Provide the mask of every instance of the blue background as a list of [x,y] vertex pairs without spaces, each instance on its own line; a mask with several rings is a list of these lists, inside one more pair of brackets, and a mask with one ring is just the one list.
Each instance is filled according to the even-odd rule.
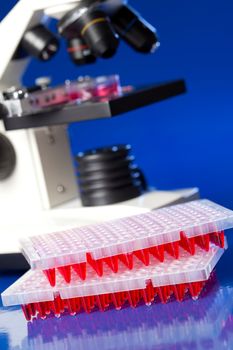
[[[24,80],[29,85],[33,84],[35,77],[43,75],[52,75],[54,84],[59,83],[68,78],[75,78],[79,75],[97,75],[119,73],[124,84],[140,84],[163,81],[183,77],[187,82],[188,94],[136,111],[112,120],[103,120],[81,123],[70,126],[71,145],[74,153],[88,148],[115,143],[131,143],[138,162],[148,178],[150,184],[162,189],[171,189],[180,187],[199,186],[203,197],[207,197],[233,209],[233,163],[233,100],[232,96],[233,68],[233,23],[232,19],[233,7],[232,0],[197,0],[193,2],[182,0],[164,0],[148,1],[132,0],[131,4],[141,11],[147,20],[157,27],[162,45],[155,55],[145,56],[135,53],[122,42],[118,54],[112,59],[107,61],[101,60],[95,65],[82,68],[75,67],[67,58],[65,50],[61,50],[58,56],[52,62],[44,64],[33,61],[25,75]],[[220,287],[233,286],[232,275],[232,257],[229,249],[217,267]],[[2,18],[16,2],[15,0],[0,0],[0,18]],[[0,292],[12,283],[18,276],[1,275]],[[10,349],[7,338],[7,329],[0,329],[0,348],[4,350]],[[9,321],[6,328],[13,322],[12,313],[8,313]],[[224,344],[226,349],[232,349],[232,341]],[[233,247],[232,231],[229,237],[229,246]],[[232,308],[229,308],[229,317],[232,318]],[[184,310],[187,304],[181,303]],[[0,312],[4,313],[5,309],[0,308]]]
[[[119,73],[123,83],[141,84],[152,82],[157,82],[184,77],[188,87],[188,94],[122,116],[113,120],[101,120],[75,124],[70,127],[72,148],[75,153],[96,146],[127,142],[132,144],[138,162],[143,169],[151,185],[164,189],[193,186],[199,186],[203,197],[207,197],[233,209],[233,166],[232,162],[233,154],[233,105],[232,92],[233,70],[233,25],[232,18],[233,4],[231,0],[198,0],[191,2],[184,0],[164,0],[148,1],[132,0],[131,4],[142,12],[143,16],[157,28],[162,45],[156,54],[147,56],[137,54],[121,42],[118,54],[111,60],[99,60],[97,64],[81,68],[75,67],[67,58],[63,49],[53,61],[45,64],[33,61],[25,75],[25,82],[31,84],[38,75],[52,75],[54,84],[69,78],[75,78],[79,75],[96,75]],[[0,16],[4,16],[15,1],[1,1]]]

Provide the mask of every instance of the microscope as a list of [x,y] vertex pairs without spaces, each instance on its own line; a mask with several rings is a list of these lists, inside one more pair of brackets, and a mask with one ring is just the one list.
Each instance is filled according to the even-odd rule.
[[[146,55],[153,52],[160,46],[156,31],[145,19],[124,0],[20,0],[0,24],[1,56],[0,71],[0,209],[2,218],[0,224],[3,232],[11,233],[12,221],[18,221],[17,230],[32,233],[39,227],[47,232],[50,228],[50,220],[55,221],[58,226],[75,225],[80,221],[94,222],[107,217],[109,218],[153,209],[156,199],[156,190],[148,193],[147,204],[141,196],[125,202],[121,213],[121,206],[110,208],[112,206],[86,208],[82,208],[79,191],[67,133],[67,125],[73,122],[104,118],[112,118],[123,113],[181,94],[185,92],[185,84],[183,80],[179,80],[137,88],[123,88],[117,83],[113,94],[106,96],[93,96],[93,86],[111,81],[117,82],[117,76],[111,77],[88,78],[78,79],[56,87],[49,87],[47,79],[39,79],[36,86],[30,87],[22,86],[21,79],[28,64],[33,57],[43,61],[51,60],[59,49],[59,40],[65,40],[67,44],[67,55],[78,66],[94,63],[99,59],[110,59],[117,51],[119,40],[123,40],[136,51]],[[50,32],[47,24],[52,17],[57,23],[57,33]],[[10,253],[17,250],[10,242],[5,251]],[[71,98],[67,92],[68,88],[75,92],[75,98]],[[180,196],[176,193],[172,199],[176,200]],[[44,227],[40,226],[46,216]],[[29,228],[25,230],[25,219]],[[195,190],[190,195],[197,195]],[[125,205],[132,210],[125,210]],[[79,95],[82,90],[82,99]]]

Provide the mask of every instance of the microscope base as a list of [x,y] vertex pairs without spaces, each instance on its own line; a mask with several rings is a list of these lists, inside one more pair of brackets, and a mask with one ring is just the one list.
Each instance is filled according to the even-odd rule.
[[199,198],[199,190],[196,188],[187,189],[172,191],[151,191],[137,198],[118,204],[96,207],[82,207],[79,199],[75,200],[51,210],[47,211],[36,211],[29,214],[25,211],[25,215],[15,213],[13,222],[11,213],[6,212],[3,219],[0,224],[0,231],[4,233],[4,239],[1,244],[0,251],[0,271],[26,271],[28,268],[26,261],[20,252],[19,240],[28,236],[71,228],[118,218],[147,212],[160,207],[167,206],[197,199]]

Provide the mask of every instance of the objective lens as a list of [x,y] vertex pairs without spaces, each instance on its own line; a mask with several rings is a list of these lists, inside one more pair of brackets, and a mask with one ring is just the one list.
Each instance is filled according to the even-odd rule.
[[108,58],[113,56],[117,50],[118,44],[118,38],[113,29],[109,20],[103,12],[99,11],[93,12],[88,12],[80,18],[80,24],[81,34],[89,46],[92,47],[93,51],[96,55],[98,57]]
[[154,28],[141,17],[131,8],[126,6],[122,6],[113,16],[111,19],[115,29],[120,36],[132,47],[137,51],[144,53],[148,53],[153,52],[155,48],[160,44],[157,37],[155,28]]
[[78,65],[81,65],[93,63],[96,61],[96,57],[93,54],[88,46],[82,38],[73,38],[68,41],[68,46],[67,51],[68,51],[73,62]]
[[81,13],[79,8],[76,8],[65,15],[60,21],[58,25],[58,29],[60,33],[67,38],[70,39],[77,37],[82,37],[83,39],[95,56],[100,57],[107,58],[112,57],[115,53],[117,49],[119,43],[118,36],[115,32],[111,24],[109,19],[104,12],[97,10],[91,9]]
[[57,52],[59,48],[59,44],[58,40],[55,35],[42,25],[39,25],[33,28],[32,28],[25,33],[21,43],[23,49],[29,53],[30,55],[35,57],[41,60],[46,61],[53,57]]

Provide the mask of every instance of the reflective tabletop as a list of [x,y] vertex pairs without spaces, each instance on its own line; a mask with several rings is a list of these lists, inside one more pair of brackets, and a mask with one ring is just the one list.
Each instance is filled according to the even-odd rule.
[[[153,350],[214,349],[233,349],[233,276],[232,272],[233,260],[232,250],[233,246],[233,240],[232,231],[227,233],[229,248],[219,263],[216,272],[198,300],[194,301],[188,297],[181,303],[172,300],[165,305],[156,302],[151,306],[139,305],[135,310],[125,306],[120,312],[112,309],[102,313],[98,311],[88,314],[83,313],[77,316],[66,315],[58,319],[52,317],[45,320],[37,320],[32,323],[26,323],[20,308],[0,308],[0,350],[26,350],[30,349],[43,350],[92,350],[131,349],[140,350],[149,349]],[[15,280],[18,276],[12,275],[5,276],[1,275],[1,291]]]

